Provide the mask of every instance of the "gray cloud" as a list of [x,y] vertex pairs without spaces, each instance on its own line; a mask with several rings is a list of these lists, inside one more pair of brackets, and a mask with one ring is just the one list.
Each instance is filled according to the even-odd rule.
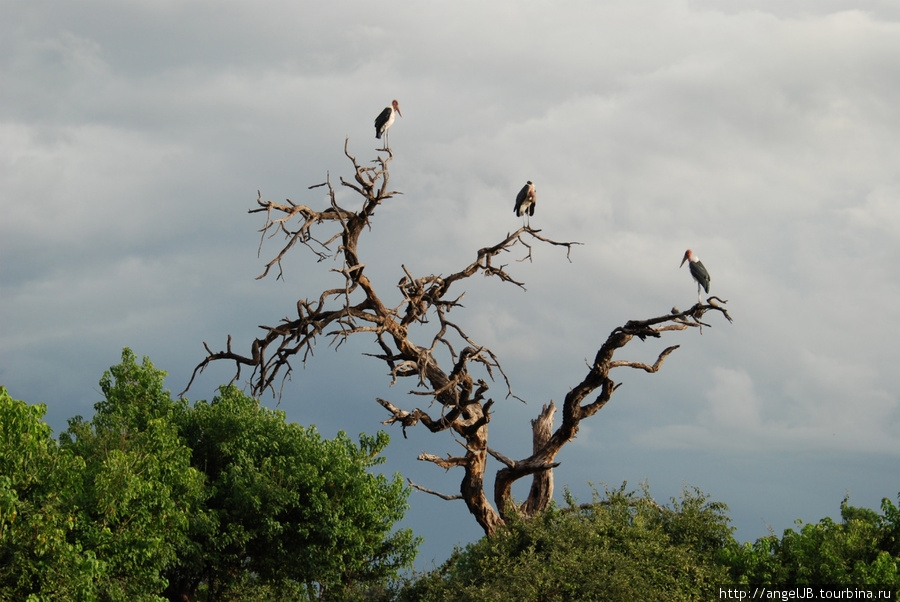
[[[844,10],[844,2],[771,2],[605,3],[395,3],[386,16],[383,5],[353,1],[308,9],[296,3],[62,3],[17,5],[0,26],[0,176],[4,217],[0,224],[0,380],[16,398],[48,403],[48,420],[58,431],[71,414],[88,414],[99,395],[95,382],[127,345],[170,372],[169,387],[179,392],[202,355],[202,340],[220,348],[229,332],[243,342],[334,279],[300,252],[287,260],[285,282],[254,281],[277,241],[266,242],[258,260],[258,217],[245,214],[257,195],[323,206],[324,195],[306,187],[347,174],[343,143],[364,162],[374,155],[372,120],[395,97],[405,115],[392,128],[392,184],[404,193],[383,208],[361,246],[372,277],[390,286],[401,277],[400,261],[417,273],[448,273],[473,260],[475,250],[517,227],[512,198],[527,178],[538,186],[536,225],[552,238],[581,241],[570,264],[558,249],[538,248],[531,263],[508,262],[528,292],[486,281],[469,282],[460,324],[499,354],[518,394],[530,403],[499,402],[491,436],[503,453],[525,455],[530,444],[522,434],[542,403],[562,398],[610,330],[628,319],[657,315],[694,302],[695,286],[677,262],[690,246],[712,273],[712,292],[728,299],[735,323],[627,348],[628,359],[651,360],[666,343],[683,345],[653,377],[623,370],[617,396],[563,454],[558,480],[586,498],[588,482],[647,479],[663,500],[687,481],[731,504],[740,537],[764,536],[766,520],[779,528],[834,513],[848,487],[854,503],[873,506],[895,493],[886,469],[900,452],[896,357],[900,209],[898,205],[898,10],[890,3],[866,3],[866,10]],[[324,433],[375,431],[383,418],[373,396],[404,402],[408,385],[390,388],[382,366],[362,356],[364,341],[333,354],[323,341],[315,357],[287,386],[282,406],[294,421],[319,424]],[[394,431],[388,470],[399,470],[434,489],[454,489],[442,472],[412,460],[422,449],[443,454],[455,443],[418,433],[404,440]],[[466,524],[465,510],[418,494],[408,522],[419,529],[435,511]],[[479,536],[476,527],[464,534],[426,531],[426,558],[445,556],[449,543]],[[208,369],[190,395],[204,399],[233,375],[227,365]],[[335,387],[331,377],[350,363],[366,377]],[[397,240],[417,245],[414,256],[398,256]]]

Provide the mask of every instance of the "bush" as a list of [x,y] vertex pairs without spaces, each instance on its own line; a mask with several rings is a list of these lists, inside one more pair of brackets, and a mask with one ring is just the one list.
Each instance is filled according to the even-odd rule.
[[723,556],[723,563],[728,566],[731,578],[738,585],[796,586],[800,585],[875,586],[890,588],[896,594],[900,588],[900,511],[887,497],[882,500],[881,514],[869,509],[850,506],[846,497],[841,505],[841,522],[837,523],[828,517],[809,525],[797,520],[798,530],[786,529],[781,539],[773,534],[759,539],[753,544],[734,545]]
[[658,506],[643,489],[642,493],[626,492],[624,487],[606,492],[604,497],[595,491],[592,503],[578,506],[568,495],[568,507],[555,508],[529,521],[513,521],[494,535],[457,550],[444,565],[409,582],[398,595],[400,600],[446,601],[487,600],[543,601],[606,600],[610,601],[657,600],[672,601],[709,599],[715,587],[726,581],[726,569],[717,562],[717,555],[733,542],[724,504],[713,502],[695,490],[685,490],[681,500],[675,500],[667,507]]

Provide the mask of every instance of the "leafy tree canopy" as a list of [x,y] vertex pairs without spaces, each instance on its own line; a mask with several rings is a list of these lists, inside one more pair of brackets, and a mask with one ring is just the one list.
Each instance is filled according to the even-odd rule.
[[774,586],[827,584],[841,586],[859,586],[868,585],[889,588],[896,593],[900,592],[900,510],[887,498],[882,499],[881,512],[849,505],[849,498],[845,498],[841,505],[841,523],[826,517],[817,523],[804,524],[797,520],[798,530],[786,529],[780,539],[774,534],[759,539],[753,544],[734,545],[725,553],[724,562],[730,566],[731,575],[737,583],[745,585],[765,584]]
[[409,529],[393,532],[393,524],[403,516],[409,491],[397,474],[392,479],[371,472],[388,441],[387,435],[361,436],[355,444],[342,431],[334,440],[323,439],[314,429],[287,423],[284,413],[266,409],[233,387],[223,387],[212,402],[198,401],[193,407],[163,389],[164,373],[125,348],[121,363],[104,374],[99,384],[104,396],[90,421],[74,416],[57,444],[43,418],[47,408],[14,400],[0,387],[0,599],[41,600],[211,600],[346,599],[387,581],[412,562],[418,542]]
[[595,494],[591,503],[578,505],[572,498],[529,520],[515,518],[492,535],[455,552],[439,569],[408,580],[399,591],[384,587],[412,562],[418,541],[408,529],[393,532],[393,524],[404,515],[409,491],[399,478],[370,473],[389,439],[383,432],[351,441],[343,431],[329,441],[314,429],[287,423],[285,413],[267,409],[234,387],[222,387],[212,402],[175,400],[163,386],[165,374],[125,349],[120,363],[105,373],[100,383],[104,397],[90,422],[75,416],[57,443],[43,418],[47,407],[15,400],[0,386],[0,599],[40,602],[54,600],[447,600],[704,600],[719,585],[877,585],[900,593],[900,509],[886,497],[879,512],[842,503],[839,523],[829,518],[740,545],[733,539],[725,506],[692,489],[663,508],[645,491],[627,492],[624,487]]
[[190,465],[191,451],[182,441],[172,418],[175,413],[185,411],[186,403],[173,401],[163,387],[164,372],[156,370],[147,357],[139,366],[132,351],[125,349],[121,364],[107,371],[99,382],[105,398],[95,405],[96,413],[90,422],[78,416],[69,420],[69,429],[60,436],[60,447],[83,459],[85,468],[81,474],[81,486],[74,501],[80,516],[72,537],[107,563],[98,585],[106,600],[157,600],[168,583],[161,572],[177,561],[179,548],[186,543],[188,523],[204,498],[202,474]]
[[412,563],[417,543],[409,528],[392,534],[393,524],[404,516],[408,491],[400,478],[369,474],[368,470],[384,461],[378,455],[388,443],[388,436],[382,432],[373,437],[361,435],[356,445],[342,431],[333,440],[325,440],[313,429],[287,423],[283,412],[266,409],[234,387],[223,387],[211,403],[199,402],[180,418],[182,437],[194,453],[192,463],[206,475],[208,496],[192,527],[191,546],[183,558],[190,559],[172,572],[194,580],[193,587],[202,579],[213,598],[225,591],[253,585],[245,580],[250,573],[259,583],[274,584],[289,591],[298,584],[305,597],[342,595],[356,586],[381,582],[396,576],[400,569]]
[[84,468],[83,460],[58,448],[48,425],[42,421],[47,407],[42,404],[31,405],[11,397],[5,388],[0,387],[0,600],[79,599],[92,591],[94,579],[102,572],[104,565],[91,550],[85,550],[70,537],[70,532],[80,519],[75,502],[81,487],[80,476]]

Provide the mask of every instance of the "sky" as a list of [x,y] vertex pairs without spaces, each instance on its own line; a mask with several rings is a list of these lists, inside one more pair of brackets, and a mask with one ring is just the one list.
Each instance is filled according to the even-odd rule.
[[[566,487],[582,502],[597,488],[646,485],[661,503],[693,486],[726,505],[740,542],[838,514],[841,500],[872,509],[900,492],[900,373],[896,369],[900,331],[900,168],[900,7],[894,2],[836,0],[460,1],[335,2],[25,1],[0,1],[0,382],[14,398],[47,405],[46,421],[59,433],[72,415],[92,416],[101,377],[127,346],[168,373],[166,386],[177,395],[209,346],[218,351],[232,334],[236,350],[247,351],[260,326],[293,314],[297,298],[316,297],[336,276],[297,248],[285,262],[285,278],[256,280],[280,241],[260,241],[256,197],[326,207],[321,181],[353,176],[343,145],[363,164],[376,158],[373,118],[395,98],[403,112],[391,128],[391,187],[403,192],[381,207],[359,246],[370,277],[393,294],[404,264],[418,274],[456,272],[521,224],[511,207],[526,179],[535,182],[538,204],[531,224],[550,239],[582,242],[570,254],[550,246],[535,247],[531,263],[509,255],[509,271],[527,290],[478,277],[465,284],[465,308],[453,317],[498,356],[522,404],[495,381],[491,445],[511,458],[530,454],[530,421],[550,399],[559,405],[610,332],[628,320],[654,317],[696,302],[696,285],[678,262],[690,247],[712,275],[711,293],[727,300],[733,324],[709,313],[710,328],[668,334],[662,341],[632,342],[617,358],[651,363],[664,346],[681,345],[656,375],[620,368],[611,377],[624,384],[557,457],[557,501]],[[381,426],[387,416],[375,396],[409,409],[422,402],[403,381],[391,388],[385,367],[363,353],[379,351],[371,339],[359,338],[335,351],[323,338],[305,366],[297,366],[280,399],[261,399],[328,436],[385,430],[393,437],[382,468],[444,493],[457,493],[460,475],[414,459],[422,451],[442,455],[460,451],[452,436]],[[426,569],[482,534],[462,504],[415,492],[404,523],[425,539],[415,566]],[[233,364],[209,366],[185,396],[206,400],[233,377]],[[355,206],[346,190],[338,199]]]

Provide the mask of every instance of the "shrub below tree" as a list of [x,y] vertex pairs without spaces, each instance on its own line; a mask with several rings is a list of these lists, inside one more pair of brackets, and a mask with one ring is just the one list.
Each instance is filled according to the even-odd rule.
[[882,501],[881,512],[850,506],[846,498],[841,505],[841,523],[826,517],[817,523],[801,525],[798,531],[787,529],[780,538],[773,534],[743,545],[734,540],[724,504],[713,502],[698,490],[686,490],[680,500],[672,500],[667,507],[658,506],[645,491],[627,493],[623,486],[579,507],[569,498],[567,508],[554,508],[531,521],[514,521],[490,536],[455,551],[450,559],[434,570],[409,579],[397,595],[396,600],[433,602],[478,600],[507,601],[603,601],[660,600],[671,601],[716,599],[718,588],[766,586],[785,589],[809,585],[827,585],[851,587],[874,586],[897,597],[900,592],[900,509],[886,498]]
[[686,490],[682,498],[665,507],[658,506],[645,491],[627,493],[624,487],[601,496],[595,491],[593,503],[578,506],[570,499],[567,507],[553,509],[530,521],[513,521],[495,534],[458,550],[441,567],[410,582],[398,596],[403,601],[549,601],[598,600],[610,601],[659,600],[707,600],[715,587],[727,579],[726,568],[717,561],[718,554],[732,542],[725,504],[713,502],[695,490]]

